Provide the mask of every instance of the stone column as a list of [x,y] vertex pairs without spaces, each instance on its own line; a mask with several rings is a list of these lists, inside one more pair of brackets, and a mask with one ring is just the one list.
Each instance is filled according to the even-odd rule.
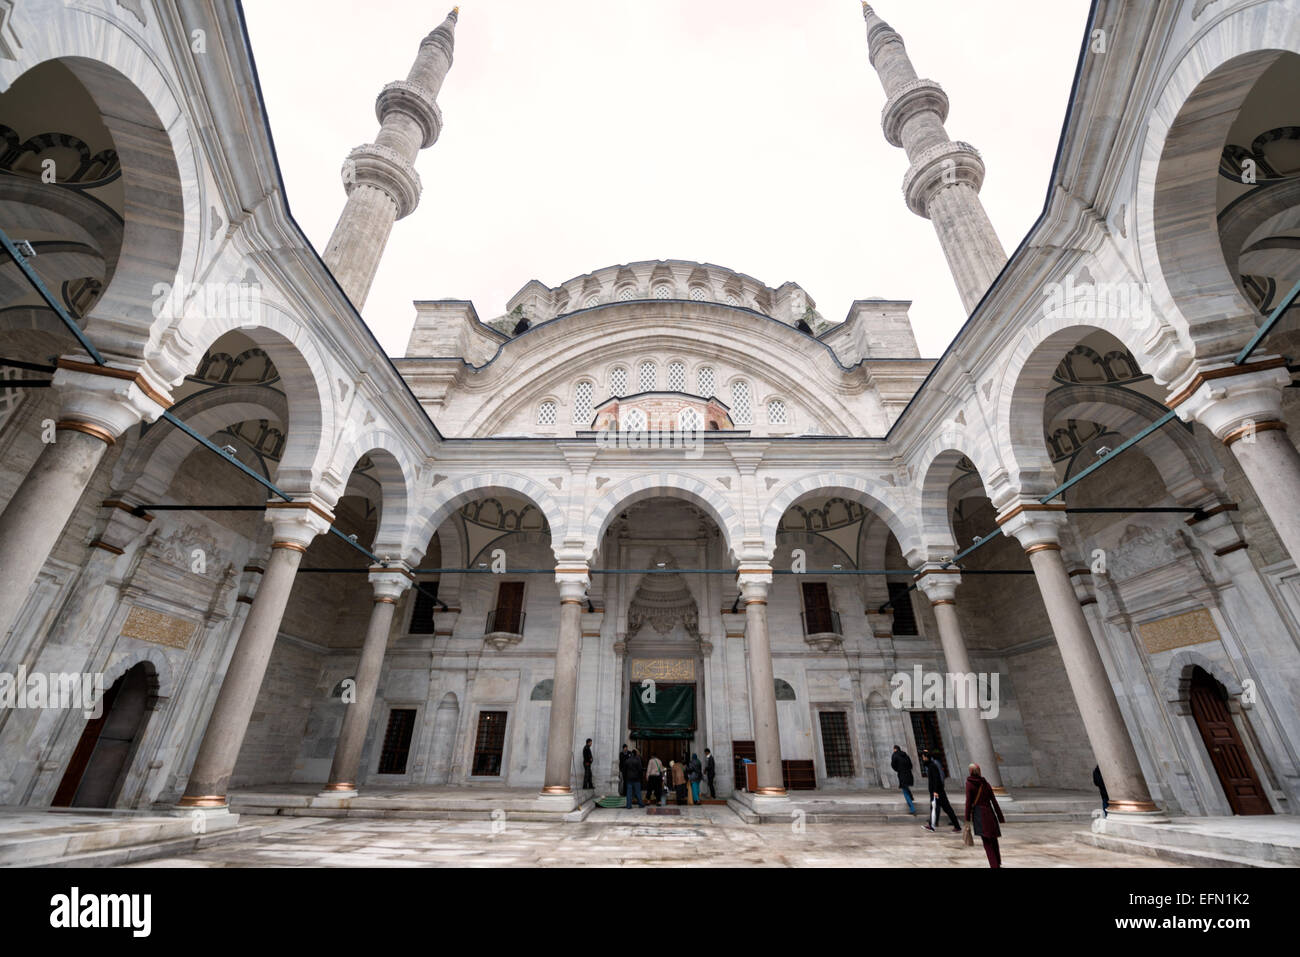
[[[922,570],[917,586],[931,601],[950,679],[954,687],[965,687],[964,698],[973,687],[970,682],[975,677],[956,610],[955,594],[961,579],[957,569],[945,569],[936,564]],[[973,761],[978,764],[997,795],[1005,797],[1008,793],[1002,783],[988,721],[981,716],[978,701],[964,700],[957,710],[959,722]]]
[[588,569],[585,562],[571,561],[557,566],[556,573],[561,595],[561,603],[547,749],[544,784],[542,792],[543,797],[554,796],[573,804],[572,773],[577,680],[581,635],[581,616],[589,581]]
[[275,642],[301,559],[312,539],[329,529],[333,515],[314,499],[292,503],[270,502],[266,514],[274,529],[271,557],[231,658],[179,806],[185,808],[216,808],[228,806],[228,788]]
[[373,591],[372,610],[355,677],[355,699],[347,704],[328,781],[320,796],[341,798],[357,796],[360,762],[393,621],[396,603],[412,582],[410,572],[404,566],[388,569],[377,567],[370,570],[369,580]]
[[757,769],[757,795],[779,797],[786,796],[782,771],[778,717],[773,670],[767,624],[767,597],[772,577],[771,567],[740,568],[739,580],[746,617],[745,635],[749,651],[751,702]]
[[1233,366],[1199,371],[1190,386],[1168,400],[1184,421],[1198,420],[1230,448],[1292,560],[1300,565],[1300,458],[1300,454],[1287,434],[1281,411],[1282,390],[1291,383],[1285,360],[1279,357]]
[[61,405],[52,436],[0,515],[0,637],[14,625],[32,585],[60,537],[109,446],[142,419],[151,421],[171,404],[171,397],[149,382],[141,372],[61,359],[52,384],[60,393]]
[[1060,531],[1065,522],[1064,505],[1042,505],[1031,502],[1017,504],[1000,514],[998,520],[1004,531],[1018,540],[1029,557],[1089,742],[1111,797],[1110,808],[1113,813],[1159,813],[1159,808],[1152,800],[1099,651],[1071,583],[1061,555]]

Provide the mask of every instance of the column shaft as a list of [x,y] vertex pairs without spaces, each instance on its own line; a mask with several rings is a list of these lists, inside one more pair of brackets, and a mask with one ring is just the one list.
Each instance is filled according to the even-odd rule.
[[1230,443],[1231,449],[1292,560],[1300,565],[1300,493],[1300,454],[1284,429],[1260,429],[1253,434],[1253,442],[1242,438]]
[[361,756],[379,682],[385,652],[395,611],[395,600],[387,595],[375,598],[356,674],[355,700],[347,705],[328,781],[325,790],[338,792],[355,791],[358,781]]
[[[957,709],[959,722],[973,761],[981,766],[982,773],[997,793],[1006,794],[1001,779],[988,721],[982,718],[976,703]],[[960,680],[974,674],[957,615],[955,604],[948,599],[932,603],[948,671]]]
[[578,667],[581,637],[582,599],[564,596],[561,601],[560,622],[554,674],[543,793],[563,794],[571,792],[572,762]]
[[785,794],[783,779],[775,688],[767,624],[767,603],[765,598],[747,598],[745,602],[746,612],[746,638],[749,648],[751,700],[757,766],[758,793]]

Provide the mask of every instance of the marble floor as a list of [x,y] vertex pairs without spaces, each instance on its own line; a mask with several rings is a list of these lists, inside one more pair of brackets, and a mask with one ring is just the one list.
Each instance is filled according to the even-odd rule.
[[[988,867],[981,845],[967,848],[953,831],[927,832],[917,823],[747,825],[726,806],[683,807],[679,815],[651,815],[640,809],[597,809],[582,823],[514,822],[506,815],[494,821],[426,821],[379,819],[293,819],[292,826],[263,828],[259,837],[232,841],[192,853],[140,862],[132,867],[454,866],[469,867],[620,866],[793,866]],[[1004,867],[1177,867],[1165,861],[1085,847],[1073,838],[1080,825],[1062,822],[1008,825],[1001,843]]]

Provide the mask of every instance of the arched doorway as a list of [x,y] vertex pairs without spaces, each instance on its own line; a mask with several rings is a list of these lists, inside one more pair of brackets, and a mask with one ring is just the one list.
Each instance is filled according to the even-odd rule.
[[1222,684],[1198,666],[1194,668],[1189,691],[1191,710],[1225,794],[1234,814],[1244,815],[1273,813],[1247,751],[1241,739],[1228,706],[1227,694]]
[[110,807],[120,790],[134,754],[136,744],[143,734],[149,712],[157,693],[158,681],[154,667],[149,662],[140,662],[123,675],[105,692],[101,716],[88,722],[52,801],[52,806]]

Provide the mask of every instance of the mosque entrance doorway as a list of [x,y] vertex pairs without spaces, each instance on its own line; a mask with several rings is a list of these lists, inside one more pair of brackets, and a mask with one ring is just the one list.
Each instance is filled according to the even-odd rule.
[[1193,670],[1190,693],[1191,710],[1226,797],[1235,815],[1273,814],[1248,753],[1241,739],[1228,707],[1226,691],[1220,683],[1204,670],[1198,667]]
[[52,801],[52,806],[110,807],[121,789],[138,741],[145,728],[151,701],[157,690],[157,678],[152,665],[142,661],[123,674],[104,694],[101,716],[88,722]]

